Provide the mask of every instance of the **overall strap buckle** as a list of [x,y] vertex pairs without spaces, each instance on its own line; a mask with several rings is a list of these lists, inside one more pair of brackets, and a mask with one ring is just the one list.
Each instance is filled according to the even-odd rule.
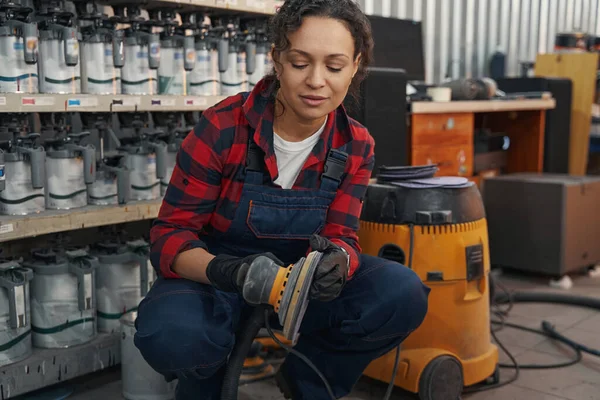
[[263,171],[264,163],[263,158],[264,160],[262,149],[251,139],[248,144],[247,156],[246,165],[246,169],[252,171],[261,172]]
[[325,177],[335,181],[339,184],[345,172],[346,162],[347,164],[348,155],[346,152],[336,149],[331,149],[329,152],[326,160],[322,177],[325,178]]

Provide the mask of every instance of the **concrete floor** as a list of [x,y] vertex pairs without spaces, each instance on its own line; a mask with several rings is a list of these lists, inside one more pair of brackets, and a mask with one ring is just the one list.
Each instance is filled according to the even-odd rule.
[[[524,399],[535,400],[600,400],[600,358],[584,354],[582,362],[566,368],[537,370],[521,370],[517,381],[501,388],[481,393],[464,395],[463,400],[520,400]],[[600,331],[600,313],[589,309],[558,305],[536,304],[515,304],[507,321],[540,330],[541,320],[547,320],[555,325],[559,332],[576,341],[600,350],[600,341],[597,336]],[[572,351],[541,336],[509,328],[504,328],[496,334],[499,339],[517,359],[520,364],[548,364],[565,362],[573,357]],[[121,400],[121,384],[119,380],[119,370],[113,370],[82,379],[68,400]],[[271,380],[241,387],[239,400],[278,400],[283,398]],[[510,289],[525,289],[537,291],[565,291],[549,288],[546,281],[525,276],[505,273],[499,280]],[[383,398],[386,386],[368,379],[362,379],[347,400],[373,400]],[[573,277],[574,287],[567,293],[591,296],[600,298],[600,278],[580,277]],[[417,398],[397,389],[391,398],[396,400]],[[506,381],[513,375],[514,369],[501,369],[501,380]],[[53,400],[57,397],[24,396],[28,400]],[[501,362],[510,363],[506,355],[501,353]]]

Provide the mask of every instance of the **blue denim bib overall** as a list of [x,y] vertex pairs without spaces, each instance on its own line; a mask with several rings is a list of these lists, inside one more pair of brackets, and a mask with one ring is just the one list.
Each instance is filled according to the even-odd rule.
[[329,152],[319,188],[311,190],[288,190],[278,187],[265,185],[264,159],[261,149],[251,140],[249,147],[246,173],[240,202],[233,221],[228,230],[223,233],[215,232],[201,239],[208,245],[211,254],[222,253],[243,256],[266,252],[271,252],[286,263],[294,263],[307,254],[308,240],[313,233],[318,233],[325,224],[328,209],[335,196],[340,183],[348,156],[342,149],[333,149]]
[[[311,302],[301,327],[301,336],[296,349],[308,357],[327,378],[336,396],[341,397],[348,394],[370,361],[390,351],[421,323],[426,313],[429,290],[410,269],[385,259],[361,255],[361,265],[338,298],[330,302]],[[181,279],[158,279],[139,307],[135,343],[149,364],[168,379],[179,378],[176,400],[218,400],[227,358],[234,345],[235,336],[250,308],[239,295],[220,291],[211,286]],[[342,176],[347,156],[341,149],[330,150],[319,188],[311,190],[286,190],[264,184],[263,160],[257,145],[251,145],[248,154],[248,162],[241,200],[233,222],[227,232],[202,237],[212,254],[222,253],[240,256],[271,251],[285,263],[294,263],[307,254],[309,236],[318,233],[325,224],[328,208],[334,198]],[[318,376],[296,356],[287,356],[285,371],[291,377],[295,399],[330,400],[327,392]]]

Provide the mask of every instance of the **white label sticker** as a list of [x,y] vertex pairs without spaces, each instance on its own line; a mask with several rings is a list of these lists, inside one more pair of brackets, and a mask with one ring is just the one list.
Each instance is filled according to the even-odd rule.
[[23,97],[22,100],[22,105],[25,106],[53,106],[55,103],[55,98],[51,95],[47,96],[33,97]]
[[184,106],[206,106],[208,103],[207,99],[203,97],[190,97],[184,99]]
[[173,98],[164,98],[162,99],[151,99],[151,105],[154,106],[160,106],[175,107],[176,105],[176,100]]
[[13,224],[3,224],[5,225],[0,225],[0,234],[4,234],[13,232],[14,229]]
[[70,57],[77,57],[79,49],[79,44],[77,40],[78,39],[71,38],[67,38],[66,41],[66,54]]
[[113,107],[126,106],[124,107],[139,106],[141,103],[141,97],[129,96],[125,97],[113,98]]
[[92,300],[92,275],[90,274],[85,274],[84,277],[84,291],[85,309],[90,309],[92,305],[91,298]]
[[25,299],[25,287],[26,286],[22,285],[15,288],[15,299],[16,311],[18,322],[18,327],[20,328],[25,326],[27,322],[26,320]]
[[98,98],[96,97],[86,97],[82,98],[71,98],[67,100],[67,107],[71,108],[84,107],[97,107],[98,105]]

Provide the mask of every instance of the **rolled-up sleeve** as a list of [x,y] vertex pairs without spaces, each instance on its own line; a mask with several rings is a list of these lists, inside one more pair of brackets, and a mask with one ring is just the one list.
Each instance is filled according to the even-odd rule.
[[198,123],[185,139],[177,155],[175,167],[157,218],[153,223],[150,233],[151,250],[150,260],[157,273],[166,278],[180,278],[172,269],[174,261],[180,253],[195,248],[207,248],[204,242],[200,239],[198,234],[209,221],[215,209],[221,192],[222,164],[220,155],[215,152],[215,144],[219,141],[220,132],[218,118],[210,108],[203,113]]

